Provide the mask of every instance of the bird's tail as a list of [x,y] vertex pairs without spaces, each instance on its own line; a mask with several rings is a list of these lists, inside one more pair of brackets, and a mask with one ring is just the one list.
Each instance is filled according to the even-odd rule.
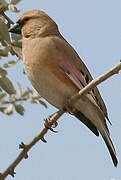
[[98,123],[98,127],[97,127],[88,119],[79,111],[75,111],[74,115],[83,123],[97,136],[99,136],[99,131],[104,140],[110,153],[112,159],[115,166],[117,166],[118,162],[116,155],[116,152],[114,146],[110,137],[110,135],[108,129],[106,125],[105,126],[101,123],[103,122],[98,121],[99,125]]
[[101,135],[103,138],[105,142],[110,153],[112,159],[115,166],[117,166],[118,162],[116,155],[116,152],[113,144],[108,131],[107,131],[105,127],[101,126],[100,126],[99,130],[101,134]]

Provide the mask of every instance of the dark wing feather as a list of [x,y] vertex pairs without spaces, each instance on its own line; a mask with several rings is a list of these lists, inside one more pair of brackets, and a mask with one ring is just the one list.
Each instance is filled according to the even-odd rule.
[[76,117],[84,124],[97,136],[99,136],[99,133],[97,129],[94,125],[95,124],[91,123],[91,121],[86,118],[80,111],[76,111],[75,113],[74,111],[74,116]]

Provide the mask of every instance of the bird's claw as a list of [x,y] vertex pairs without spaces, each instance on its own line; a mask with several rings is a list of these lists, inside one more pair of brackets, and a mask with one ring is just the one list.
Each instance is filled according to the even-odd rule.
[[44,137],[39,138],[45,143],[47,143],[47,142]]
[[46,118],[48,119],[45,119],[45,123],[44,124],[46,128],[55,133],[59,132],[54,130],[52,129],[56,127],[57,127],[58,123],[56,122],[53,123],[53,125],[50,119],[51,118]]

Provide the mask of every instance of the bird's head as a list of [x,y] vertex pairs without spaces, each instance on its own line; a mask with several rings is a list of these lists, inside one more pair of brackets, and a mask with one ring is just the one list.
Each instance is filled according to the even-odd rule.
[[47,36],[49,35],[56,34],[58,33],[58,29],[57,24],[44,12],[39,10],[33,9],[35,10],[30,10],[26,12],[23,13],[18,20],[9,30],[9,32],[15,33],[18,34],[22,34],[23,37],[27,38],[31,37],[30,38]]

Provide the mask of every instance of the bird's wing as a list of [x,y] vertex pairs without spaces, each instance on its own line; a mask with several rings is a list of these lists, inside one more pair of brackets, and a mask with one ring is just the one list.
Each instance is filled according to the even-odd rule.
[[[115,149],[111,140],[108,128],[106,123],[105,118],[103,118],[101,119],[100,126],[99,125],[97,130],[97,128],[93,123],[82,114],[83,113],[78,111],[73,114],[84,123],[95,135],[99,136],[98,130],[99,130],[108,148],[113,161],[115,166],[117,166],[118,161],[116,157],[116,154]],[[64,71],[71,81],[80,89],[81,89],[87,85],[88,84],[85,75],[84,77],[84,73],[79,72],[79,71],[74,65],[72,62],[73,61],[65,60],[61,60],[59,63],[60,68]],[[89,98],[91,96],[97,105],[101,110],[103,113],[103,109],[100,107],[98,98],[100,98],[100,93],[97,99],[97,96],[96,98],[95,91],[90,91],[89,94],[90,94]],[[105,117],[105,115],[103,116]]]
[[[77,53],[69,43],[60,35],[60,37],[53,38],[53,42],[55,43],[57,48],[60,53],[61,51],[60,57],[62,57],[60,62],[60,66],[64,69],[69,78],[75,83],[78,88],[80,87],[80,83],[81,83],[81,87],[84,87],[93,80],[93,79],[88,69]],[[104,102],[97,87],[94,87],[90,92],[95,100],[95,101],[101,110],[104,114],[104,115],[109,122],[107,110]],[[65,56],[63,59],[63,55],[61,54],[65,54]],[[70,75],[69,73],[70,70]]]
[[[80,72],[75,66],[72,61],[66,60],[68,59],[64,60],[66,59],[61,59],[59,62],[59,64],[60,68],[64,71],[69,78],[79,89],[80,90],[88,84],[86,78],[87,80],[87,76],[84,76],[84,73]],[[99,101],[95,94],[94,90],[93,90],[89,92],[89,98],[93,100],[93,103],[97,105],[101,110],[103,114],[104,114],[99,104]],[[105,127],[107,130],[109,132],[105,119],[103,119],[103,124],[104,122]]]
[[[89,78],[87,74],[85,73],[84,73],[83,69],[80,71],[78,70],[73,62],[67,59],[61,59],[58,64],[59,64],[60,67],[66,74],[76,86],[77,87],[81,90],[84,87],[89,83],[89,79],[88,81]],[[99,106],[99,108],[103,111],[99,103],[100,102],[100,98],[97,97],[95,91],[93,90],[88,93],[92,96],[92,99],[93,97],[95,103]]]
[[[87,84],[89,84],[93,79],[89,71],[86,66],[75,51],[74,50],[74,54],[78,57],[74,59],[73,57],[73,63],[77,65],[76,66],[77,68],[84,77]],[[108,118],[108,115],[106,107],[104,102],[97,87],[94,87],[92,90],[94,96],[98,105],[103,112],[108,121],[110,122]]]

